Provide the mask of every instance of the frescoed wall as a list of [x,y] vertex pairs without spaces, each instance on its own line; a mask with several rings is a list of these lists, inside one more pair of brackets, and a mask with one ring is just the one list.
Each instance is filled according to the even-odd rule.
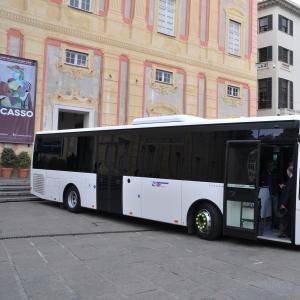
[[[57,40],[50,39],[45,42],[46,52],[46,58],[44,84],[43,105],[44,109],[43,114],[43,122],[42,126],[44,130],[50,130],[57,129],[57,116],[59,108],[63,108],[63,110],[73,112],[75,107],[78,113],[81,108],[84,113],[88,108],[93,119],[92,126],[98,126],[99,99],[101,86],[101,77],[102,55],[101,51],[80,46]],[[66,52],[67,50],[84,51],[88,54],[88,63],[87,68],[79,68],[75,66],[64,64]]]
[[[33,1],[18,1],[2,0],[0,10],[0,52],[19,57],[38,60],[36,99],[35,131],[59,129],[70,126],[79,127],[107,126],[132,123],[133,119],[140,117],[169,114],[188,114],[208,118],[224,118],[236,116],[256,116],[256,104],[256,0],[144,0],[93,0],[84,2],[86,7],[71,7],[84,3],[69,0]],[[231,54],[229,45],[231,32],[229,27],[230,21],[238,23],[239,30],[234,35],[240,50],[237,56]],[[87,65],[66,62],[66,49],[87,56]],[[157,68],[171,76],[172,81],[162,82],[156,75]],[[238,97],[227,95],[230,84],[239,90]],[[72,124],[73,118],[78,119],[77,123]],[[64,120],[64,126],[60,125],[60,120]]]
[[[146,62],[145,65],[144,100],[144,117],[153,116],[173,114],[184,114],[185,110],[185,102],[184,98],[185,94],[185,72],[181,69],[175,68],[171,66],[165,66],[157,64],[150,62]],[[161,69],[166,70],[172,74],[173,79],[171,84],[166,84],[157,82],[155,78],[155,74],[157,69]]]

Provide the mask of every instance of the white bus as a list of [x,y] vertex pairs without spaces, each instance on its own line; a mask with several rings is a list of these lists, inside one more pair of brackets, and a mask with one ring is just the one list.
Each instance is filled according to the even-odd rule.
[[[195,117],[180,116],[135,119],[132,125],[65,130],[36,133],[31,176],[32,193],[41,198],[62,203],[72,212],[79,212],[81,207],[140,218],[175,224],[187,227],[189,233],[197,233],[201,238],[213,240],[223,235],[257,239],[264,239],[300,245],[300,217],[298,151],[300,117],[294,116],[281,117],[247,118],[220,120],[208,120]],[[293,166],[294,174],[289,183],[289,201],[287,209],[281,212],[278,202],[284,189],[281,184],[287,181],[286,170],[289,165]],[[278,229],[283,219],[287,236],[278,235]]]

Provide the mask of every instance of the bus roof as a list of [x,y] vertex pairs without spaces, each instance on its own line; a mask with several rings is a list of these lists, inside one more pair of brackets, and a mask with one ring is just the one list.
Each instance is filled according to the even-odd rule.
[[183,115],[177,115],[173,116],[163,116],[159,117],[139,118],[134,120],[133,124],[129,125],[110,126],[98,127],[75,129],[60,130],[44,131],[40,131],[35,134],[50,134],[61,133],[59,134],[67,133],[88,132],[110,130],[130,129],[143,128],[166,127],[180,126],[201,125],[213,125],[232,124],[255,123],[273,122],[294,121],[300,121],[300,115],[277,116],[257,117],[242,117],[238,118],[218,119],[207,119],[193,116]]

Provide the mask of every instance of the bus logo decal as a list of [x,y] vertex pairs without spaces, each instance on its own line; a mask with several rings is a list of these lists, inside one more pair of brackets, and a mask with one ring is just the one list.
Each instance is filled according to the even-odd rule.
[[152,184],[153,187],[166,187],[166,185],[170,184],[167,182],[157,181],[153,181]]

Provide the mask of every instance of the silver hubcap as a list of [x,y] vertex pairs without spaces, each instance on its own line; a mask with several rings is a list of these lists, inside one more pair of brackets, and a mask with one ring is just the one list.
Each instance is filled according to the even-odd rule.
[[196,225],[198,230],[202,233],[206,233],[210,232],[211,228],[211,216],[209,212],[205,209],[200,209],[202,210],[199,210],[196,216]]
[[72,191],[71,191],[68,196],[68,204],[70,208],[75,208],[77,204],[78,200],[78,198],[76,192]]

